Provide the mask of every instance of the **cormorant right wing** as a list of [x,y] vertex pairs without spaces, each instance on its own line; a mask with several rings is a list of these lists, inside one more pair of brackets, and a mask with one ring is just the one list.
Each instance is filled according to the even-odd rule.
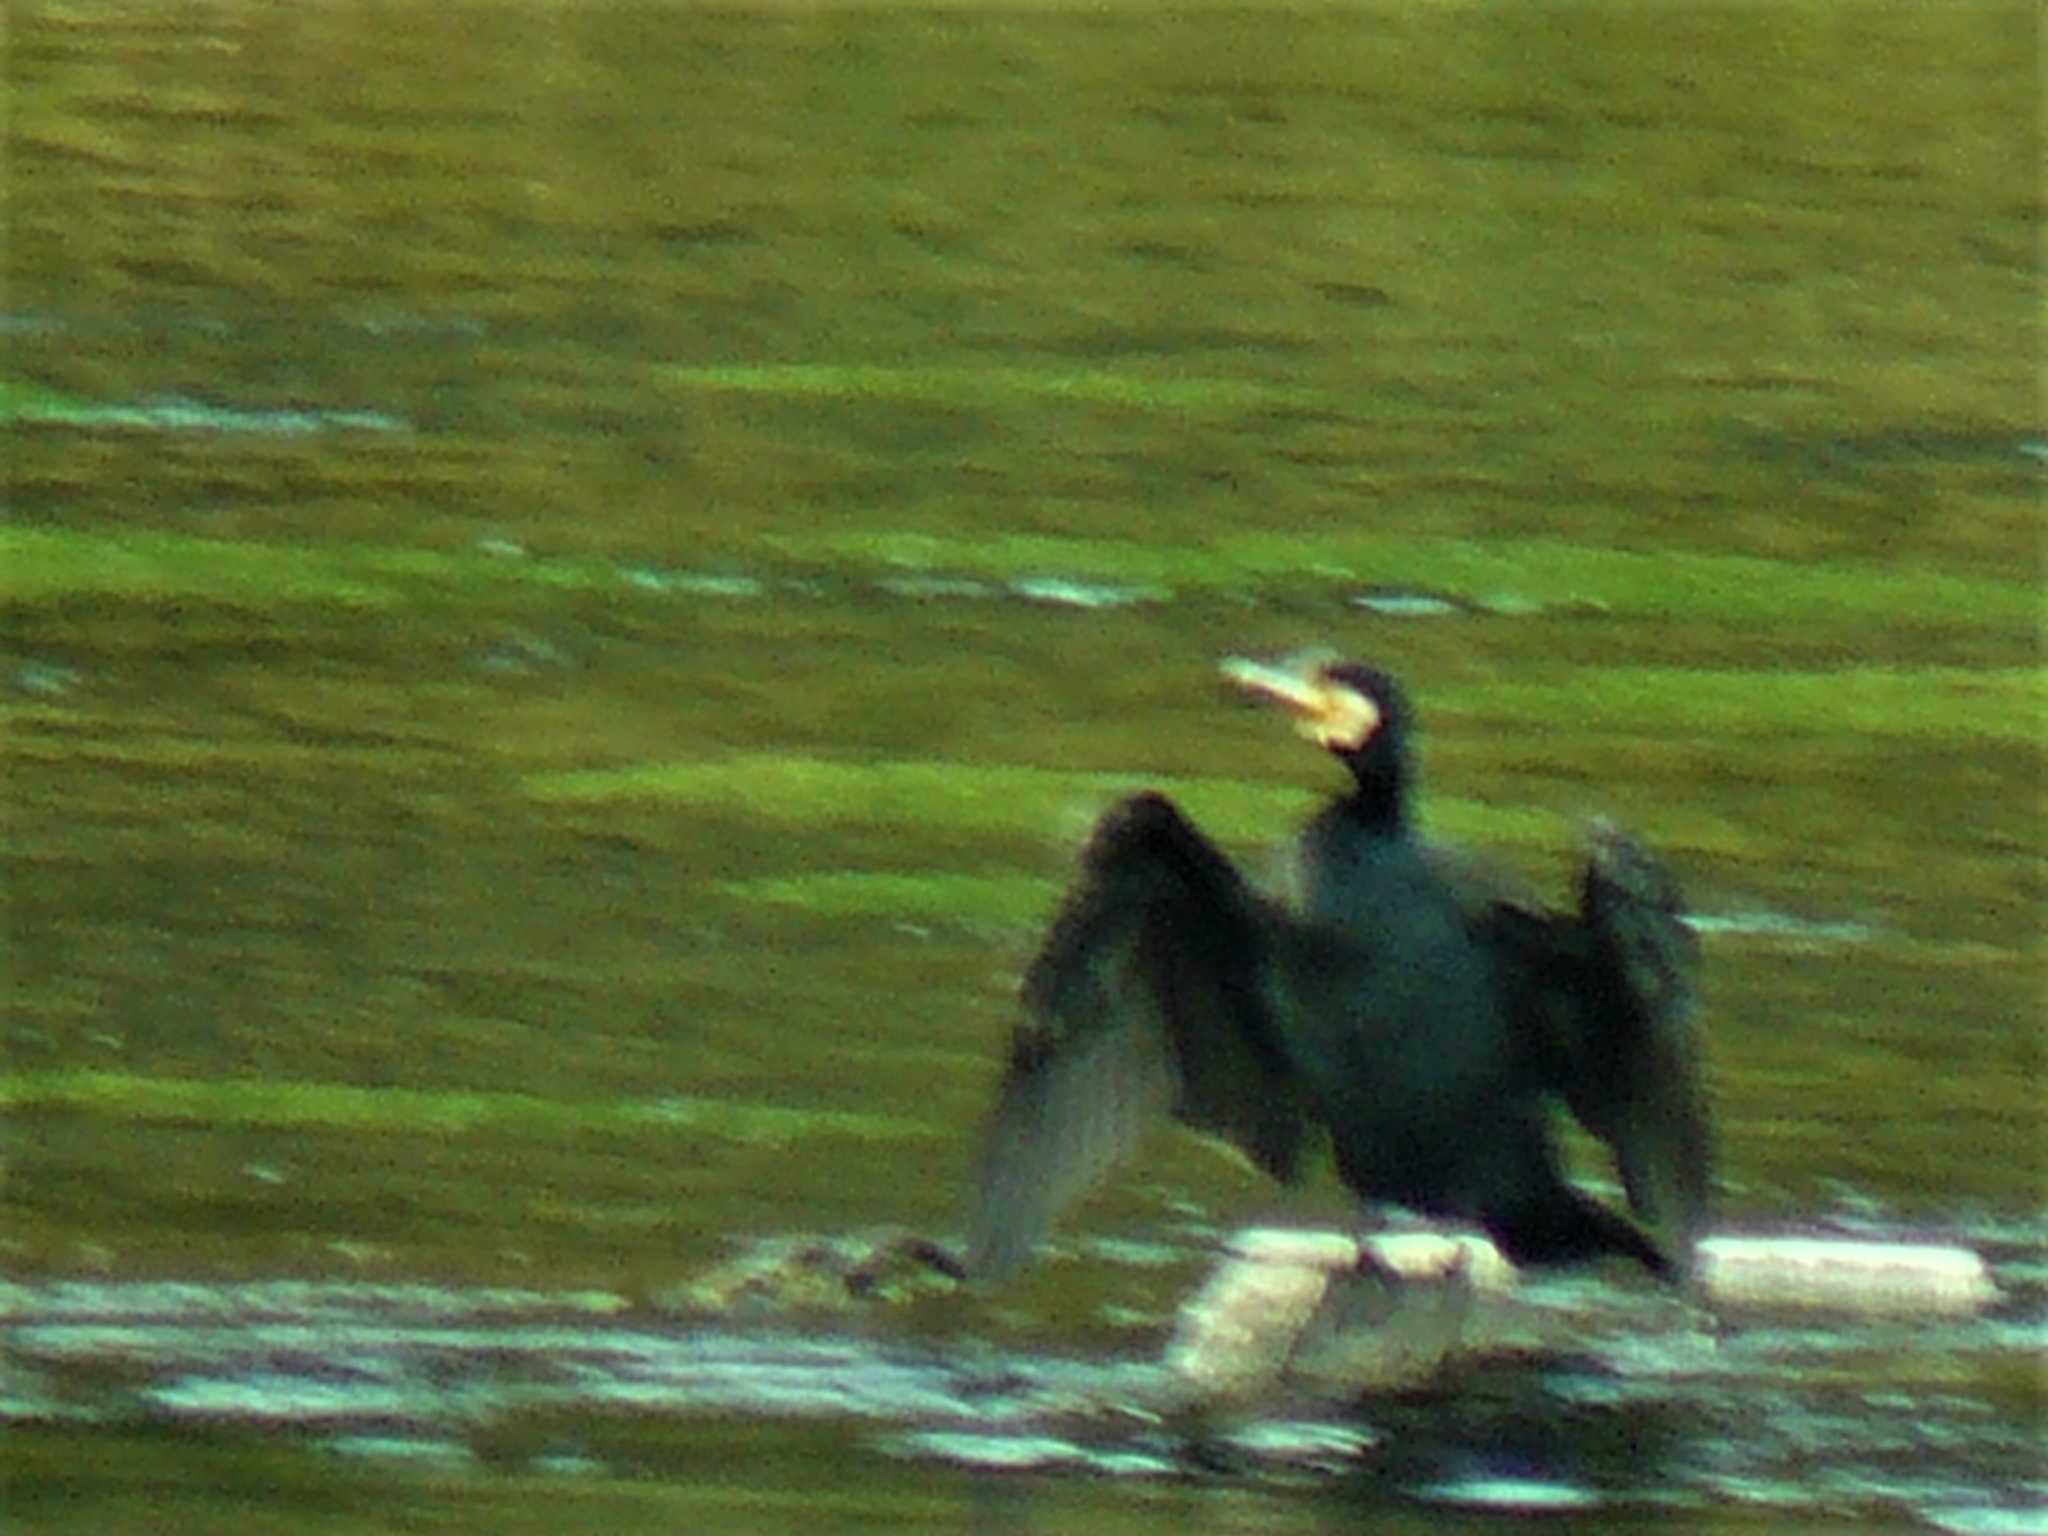
[[1612,1147],[1632,1211],[1671,1245],[1681,1267],[1705,1225],[1709,1195],[1711,1142],[1696,1014],[1697,940],[1685,923],[1677,885],[1660,860],[1616,828],[1602,821],[1591,827],[1577,913],[1548,914],[1499,901],[1478,919],[1502,964],[1511,1015],[1542,1079],[1587,1130]]
[[971,1219],[967,1267],[972,1274],[1002,1275],[1021,1264],[1061,1211],[1132,1151],[1151,1124],[1165,1114],[1233,1142],[1260,1167],[1282,1181],[1294,1177],[1309,1123],[1272,1022],[1269,969],[1280,913],[1251,890],[1229,861],[1162,796],[1146,792],[1119,803],[1101,818],[1081,859],[1081,869],[1023,983],[1026,1020],[1014,1033],[1008,1067],[988,1129]]

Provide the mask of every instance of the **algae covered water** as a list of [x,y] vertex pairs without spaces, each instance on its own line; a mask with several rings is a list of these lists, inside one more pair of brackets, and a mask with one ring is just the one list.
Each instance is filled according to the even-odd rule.
[[[10,1514],[32,1527],[201,1529],[260,1500],[296,1526],[661,1524],[1319,1529],[1555,1502],[1576,1520],[2022,1528],[2041,1496],[2040,729],[2033,13],[2024,7],[1267,7],[1188,12],[506,4],[447,8],[14,7],[1,545],[8,1008],[0,1037]],[[1331,783],[1328,765],[1217,689],[1215,659],[1317,643],[1399,672],[1421,714],[1425,817],[1560,895],[1588,815],[1612,815],[1671,857],[1703,932],[1723,1225],[1929,1235],[1986,1252],[2005,1300],[1968,1323],[1677,1326],[1614,1276],[1543,1287],[1514,1346],[1419,1399],[1262,1409],[1253,1443],[1188,1460],[1186,1435],[1116,1413],[1222,1230],[1255,1217],[1350,1217],[1332,1187],[1289,1198],[1180,1138],[1162,1138],[1013,1289],[743,1315],[694,1289],[754,1254],[887,1229],[951,1235],[1022,969],[1093,815],[1124,789],[1158,785],[1256,872]]]

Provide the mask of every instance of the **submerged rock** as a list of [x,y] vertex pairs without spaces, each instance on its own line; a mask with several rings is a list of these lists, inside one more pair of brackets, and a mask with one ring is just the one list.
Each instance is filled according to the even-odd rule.
[[[1406,1389],[1428,1381],[1460,1354],[1499,1347],[1498,1338],[1475,1340],[1468,1326],[1477,1300],[1506,1301],[1518,1289],[1518,1272],[1483,1235],[1428,1232],[1379,1234],[1360,1241],[1332,1232],[1256,1229],[1237,1234],[1208,1280],[1182,1308],[1161,1363],[1190,1403],[1233,1403],[1286,1388],[1349,1395]],[[1950,1316],[1980,1311],[2000,1297],[1981,1255],[1956,1245],[1793,1236],[1721,1236],[1701,1241],[1687,1316],[1700,1317],[1695,1308],[1822,1310],[1851,1314]],[[1491,1321],[1520,1314],[1494,1307]]]
[[1698,1249],[1698,1283],[1706,1300],[1720,1305],[1914,1315],[1957,1315],[1977,1312],[1997,1301],[2000,1294],[1982,1257],[1968,1248],[1948,1244],[1870,1241],[1804,1236],[1723,1236],[1703,1240]]
[[1232,1238],[1226,1258],[1182,1309],[1163,1361],[1170,1374],[1195,1399],[1220,1400],[1248,1397],[1285,1383],[1345,1394],[1412,1387],[1433,1377],[1459,1345],[1474,1291],[1502,1291],[1512,1284],[1513,1270],[1485,1238],[1424,1233],[1383,1234],[1361,1241],[1336,1233],[1253,1228]]
[[952,1290],[964,1276],[957,1259],[941,1245],[915,1234],[896,1231],[836,1237],[785,1237],[761,1241],[661,1298],[666,1304],[724,1315],[830,1310],[897,1301],[935,1290]]

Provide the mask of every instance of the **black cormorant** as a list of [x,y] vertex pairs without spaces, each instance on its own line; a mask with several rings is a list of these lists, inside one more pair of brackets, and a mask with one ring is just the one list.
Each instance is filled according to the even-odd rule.
[[[1409,822],[1409,710],[1395,680],[1371,667],[1312,659],[1282,669],[1234,659],[1224,667],[1232,681],[1284,706],[1348,768],[1353,783],[1303,830],[1299,910],[1259,894],[1165,796],[1147,791],[1116,804],[1097,823],[1072,886],[1023,982],[1024,1011],[983,1149],[966,1262],[970,1272],[998,1276],[1021,1263],[1064,1206],[1097,1180],[1164,1114],[1231,1141],[1277,1180],[1293,1180],[1318,1131],[1326,1132],[1342,1179],[1362,1199],[1475,1222],[1519,1265],[1627,1256],[1664,1279],[1681,1279],[1705,1215],[1709,1144],[1692,1015],[1696,949],[1671,878],[1648,852],[1606,825],[1595,827],[1576,912],[1553,913],[1474,889],[1449,855],[1418,840]],[[1554,1099],[1615,1150],[1631,1207],[1657,1240],[1564,1180],[1547,1119]]]

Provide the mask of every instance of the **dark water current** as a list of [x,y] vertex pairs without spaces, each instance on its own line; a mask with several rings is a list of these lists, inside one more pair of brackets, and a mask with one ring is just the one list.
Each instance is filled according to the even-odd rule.
[[[0,1086],[0,1401],[10,1530],[1357,1530],[1546,1520],[1578,1529],[2045,1531],[2041,796],[2038,13],[2018,5],[1363,5],[1155,10],[577,4],[170,6],[143,2],[8,8],[7,219],[0,335],[0,884],[6,898]],[[1181,1139],[1162,1138],[1011,1287],[733,1288],[746,1265],[887,1230],[951,1237],[1022,967],[1092,818],[1121,789],[1161,785],[1257,873],[1331,783],[1329,764],[1217,690],[1217,656],[1311,644],[1373,658],[1407,679],[1423,722],[1426,820],[1556,899],[1588,815],[1614,815],[1673,861],[1703,937],[1722,1227],[1929,1238],[1983,1252],[2001,1297],[1967,1318],[1694,1312],[1611,1274],[1543,1281],[1502,1304],[1440,1378],[1354,1401],[1294,1388],[1204,1421],[1159,1406],[1160,1344],[1222,1232],[1242,1221],[1350,1216],[1327,1185],[1284,1196]]]

